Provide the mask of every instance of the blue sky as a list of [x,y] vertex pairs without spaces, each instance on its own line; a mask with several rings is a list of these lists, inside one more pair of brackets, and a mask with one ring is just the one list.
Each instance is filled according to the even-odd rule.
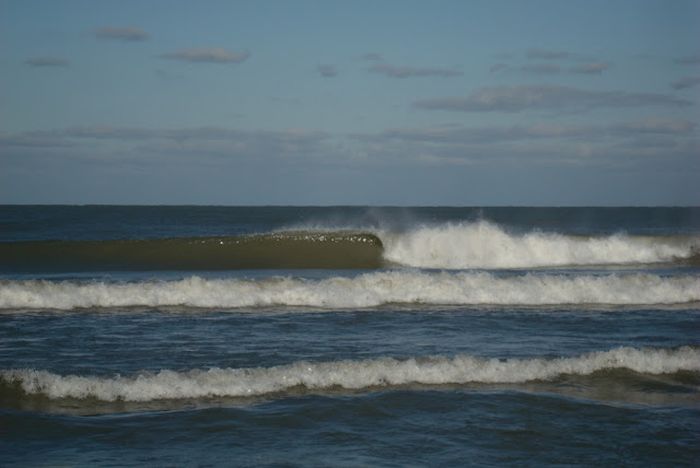
[[250,204],[489,205],[699,205],[700,193],[700,1],[280,1],[71,1],[0,0],[0,203]]

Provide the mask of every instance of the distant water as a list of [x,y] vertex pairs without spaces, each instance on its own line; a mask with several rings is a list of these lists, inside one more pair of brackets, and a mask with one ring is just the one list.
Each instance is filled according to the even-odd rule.
[[472,208],[0,206],[0,465],[202,465],[373,466],[545,464],[698,466],[700,447],[700,208]]

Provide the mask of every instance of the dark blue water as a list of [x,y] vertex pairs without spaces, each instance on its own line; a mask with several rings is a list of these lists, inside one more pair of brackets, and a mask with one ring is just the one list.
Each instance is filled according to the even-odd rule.
[[306,229],[333,231],[358,228],[381,236],[392,265],[373,271],[320,270],[124,271],[3,272],[0,286],[0,466],[109,465],[341,466],[574,465],[696,466],[700,453],[700,272],[694,260],[700,234],[700,210],[685,208],[618,209],[324,208],[122,207],[0,207],[0,242],[165,238],[251,234]]
[[144,238],[226,235],[266,232],[291,226],[306,225],[389,227],[397,229],[409,229],[417,224],[486,220],[517,230],[563,231],[574,234],[602,234],[622,231],[640,234],[679,234],[700,232],[700,209],[690,208],[531,208],[507,207],[462,208],[454,207],[421,207],[409,208],[387,207],[232,207],[150,206],[0,206],[0,241]]

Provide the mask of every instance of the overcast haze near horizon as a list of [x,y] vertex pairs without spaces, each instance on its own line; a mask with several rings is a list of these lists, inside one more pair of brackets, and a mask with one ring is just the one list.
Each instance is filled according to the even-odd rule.
[[700,1],[352,1],[72,1],[0,0],[0,203],[290,205],[699,205],[700,199]]

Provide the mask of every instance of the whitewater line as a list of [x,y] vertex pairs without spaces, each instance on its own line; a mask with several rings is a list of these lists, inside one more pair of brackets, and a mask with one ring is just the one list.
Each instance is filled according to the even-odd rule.
[[85,282],[34,280],[0,281],[0,309],[60,309],[145,306],[156,307],[178,306],[212,308],[266,307],[271,306],[302,306],[334,309],[375,307],[387,304],[448,305],[616,305],[644,305],[679,304],[700,301],[700,276],[665,276],[635,273],[597,275],[529,274],[514,276],[500,276],[484,272],[428,272],[396,270],[368,273],[352,277],[337,277],[315,280],[287,277],[277,277],[261,279],[206,279],[195,276],[175,281],[111,282]]
[[685,346],[676,349],[642,348],[623,347],[607,351],[594,352],[575,357],[547,359],[543,358],[509,359],[487,358],[465,355],[450,357],[441,356],[401,359],[387,357],[364,360],[347,360],[315,363],[301,362],[266,368],[211,368],[206,370],[143,372],[130,376],[101,377],[95,376],[61,375],[42,370],[26,369],[9,369],[0,371],[0,382],[19,385],[24,393],[31,395],[40,394],[53,399],[64,398],[93,398],[104,401],[147,401],[169,399],[259,396],[301,387],[311,390],[320,390],[338,387],[345,389],[361,389],[416,384],[434,385],[478,383],[519,383],[540,380],[550,380],[562,375],[588,375],[604,369],[626,369],[643,374],[666,374],[681,371],[700,371],[700,348]]
[[555,266],[648,264],[672,262],[689,259],[697,255],[700,250],[700,238],[689,236],[635,236],[620,234],[601,236],[580,236],[534,231],[518,234],[510,233],[498,225],[485,221],[466,223],[450,223],[441,225],[418,227],[403,233],[377,232],[383,243],[385,260],[397,264],[422,268],[457,269],[468,269],[525,268]]

